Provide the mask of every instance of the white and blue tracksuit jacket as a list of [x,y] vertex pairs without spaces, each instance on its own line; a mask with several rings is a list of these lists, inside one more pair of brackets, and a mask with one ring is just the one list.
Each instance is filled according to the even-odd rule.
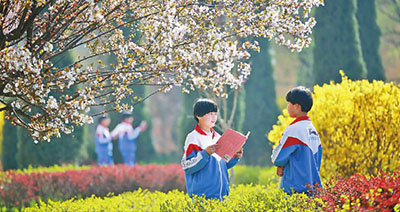
[[112,154],[112,148],[113,150],[112,142],[112,138],[108,129],[108,128],[100,124],[99,124],[96,129],[95,144],[95,150],[97,154],[98,158],[98,163],[101,165],[109,165],[113,163]]
[[317,185],[321,188],[320,171],[322,156],[322,145],[318,134],[308,117],[304,116],[296,119],[285,130],[279,144],[273,151],[271,158],[275,166],[280,166],[284,167],[283,178],[282,176],[281,187],[287,193],[292,195],[292,189],[296,192],[306,192],[312,190],[309,186]]
[[235,165],[240,160],[237,158],[233,158],[227,163],[216,154],[209,155],[205,150],[208,146],[216,143],[221,136],[211,128],[211,133],[206,134],[198,125],[192,132],[188,134],[185,142],[184,153],[181,163],[182,167],[185,172],[186,184],[188,194],[192,197],[195,195],[199,196],[203,196],[207,199],[217,199],[222,200],[224,196],[229,195],[229,178],[227,170]]
[[111,136],[114,137],[118,136],[118,145],[125,164],[130,165],[134,165],[136,162],[136,153],[137,147],[136,140],[140,133],[140,132],[139,128],[133,128],[132,123],[125,122],[121,122],[121,123],[117,125],[113,131],[111,132]]
[[135,152],[136,150],[136,138],[139,136],[140,132],[139,128],[134,129],[132,125],[132,123],[124,122],[120,122],[114,129],[111,133],[112,138],[113,137],[118,136],[119,143],[119,147],[120,151],[131,151]]

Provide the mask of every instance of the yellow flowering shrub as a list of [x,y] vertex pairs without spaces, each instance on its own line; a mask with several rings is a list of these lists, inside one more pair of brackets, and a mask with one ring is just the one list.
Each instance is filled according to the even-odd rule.
[[192,212],[209,211],[231,212],[234,211],[315,211],[316,207],[316,202],[313,198],[309,198],[303,194],[296,194],[291,196],[287,195],[279,189],[267,187],[259,185],[239,185],[231,188],[231,193],[226,200],[222,202],[217,200],[206,200],[203,198],[195,198],[192,200],[186,193],[176,190],[166,193],[156,191],[152,192],[140,189],[134,192],[130,192],[115,196],[103,198],[95,197],[94,196],[89,198],[76,200],[73,199],[62,202],[49,201],[47,204],[42,202],[32,207],[23,209],[22,211],[30,212],[51,211],[144,211],[150,211],[154,212],[161,211],[165,212],[184,211]]
[[278,120],[276,125],[273,125],[272,129],[268,134],[268,139],[274,144],[273,148],[274,148],[278,145],[283,132],[288,125],[293,121],[294,121],[294,118],[289,117],[288,111],[287,109],[283,109],[282,112],[282,114],[278,116]]
[[[356,173],[371,175],[376,175],[380,169],[386,171],[400,170],[400,136],[399,132],[400,120],[400,86],[392,82],[388,83],[377,81],[370,82],[366,80],[353,81],[349,79],[341,72],[342,76],[342,82],[336,84],[332,83],[313,87],[314,106],[308,115],[309,115],[320,136],[323,147],[323,157],[321,175],[324,177],[329,177],[335,175],[349,176]],[[268,138],[276,144],[277,144],[284,129],[293,119],[289,117],[287,111],[283,110],[283,115],[279,116],[279,121],[268,134]]]

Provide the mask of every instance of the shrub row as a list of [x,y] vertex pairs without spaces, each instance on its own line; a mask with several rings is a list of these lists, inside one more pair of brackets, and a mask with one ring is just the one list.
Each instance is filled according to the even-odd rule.
[[[54,200],[62,200],[73,197],[74,194],[79,194],[75,197],[86,197],[92,194],[103,196],[110,192],[117,193],[134,190],[136,188],[117,188],[114,186],[106,186],[111,182],[99,182],[99,178],[105,181],[111,180],[103,176],[113,170],[129,169],[133,167],[123,166],[118,166],[113,168],[109,167],[83,166],[77,167],[73,165],[66,165],[60,166],[56,165],[49,167],[31,167],[21,170],[16,170],[4,172],[0,172],[0,181],[4,188],[0,188],[0,200],[2,205],[17,207],[25,206],[32,201],[53,199]],[[277,186],[278,178],[275,174],[275,168],[245,166],[241,165],[234,166],[234,184],[247,184],[272,185]],[[74,183],[69,182],[59,183],[65,178],[69,178],[69,181],[74,181],[76,175],[81,177],[86,176],[85,179],[87,179],[82,186],[83,195],[79,193],[74,189],[66,189],[62,188],[63,185],[67,186],[71,183],[76,188],[80,187],[76,184],[76,179]],[[86,182],[90,182],[89,178],[97,172],[101,172],[101,175],[96,175],[97,177],[93,178],[94,183],[93,186],[97,189],[90,188]],[[168,189],[175,189],[172,186],[179,186],[175,188],[183,190],[184,187],[183,182],[174,184]],[[26,188],[27,185],[39,185],[30,188]],[[19,190],[5,193],[11,189],[17,189]],[[183,174],[179,169],[175,174]],[[91,171],[81,171],[90,169],[95,169]],[[153,190],[158,190],[163,188],[153,188]],[[180,168],[175,165],[174,170]],[[183,176],[179,176],[179,179],[183,179]],[[12,176],[16,179],[11,180]],[[130,170],[124,170],[125,173]],[[42,182],[47,180],[51,179],[50,181]],[[42,191],[49,188],[50,190]],[[25,195],[22,193],[27,191]],[[97,186],[100,183],[103,185]],[[66,177],[68,176],[75,176],[73,177]],[[24,184],[24,186],[19,185]],[[46,184],[46,186],[41,186]],[[15,194],[15,196],[10,196]]]
[[83,198],[95,195],[99,197],[103,197],[110,193],[119,194],[128,191],[133,191],[139,188],[147,189],[151,191],[157,190],[165,192],[169,191],[173,189],[184,190],[185,186],[184,174],[181,168],[178,164],[172,164],[168,165],[138,165],[132,166],[118,165],[105,167],[95,166],[90,169],[74,170],[69,170],[62,172],[39,172],[21,173],[14,171],[9,171],[5,172],[0,180],[0,204],[9,208],[15,207],[19,208],[27,205],[33,201],[63,200],[82,197]]
[[184,192],[175,190],[167,193],[159,192],[151,192],[140,189],[134,192],[125,193],[117,196],[104,198],[92,197],[86,199],[70,200],[62,202],[55,202],[51,201],[47,204],[42,202],[33,207],[24,209],[27,212],[53,211],[129,211],[146,212],[150,211],[154,212],[161,211],[166,212],[185,211],[189,212],[210,211],[232,212],[233,211],[312,211],[316,206],[314,202],[310,202],[307,196],[303,194],[288,196],[279,189],[267,187],[260,185],[240,185],[232,187],[230,196],[226,200],[222,202],[215,200],[205,200],[202,198],[194,198],[193,200]]
[[160,191],[152,192],[140,189],[132,193],[126,193],[113,197],[101,198],[93,196],[86,199],[72,199],[62,202],[49,201],[49,203],[41,202],[30,208],[25,209],[25,211],[399,211],[400,207],[400,173],[396,172],[392,173],[381,173],[377,176],[373,177],[367,177],[359,175],[354,175],[348,178],[340,178],[332,179],[325,184],[324,188],[320,189],[311,198],[304,194],[295,194],[291,196],[286,195],[282,190],[278,189],[274,183],[268,186],[260,185],[232,185],[231,193],[223,202],[212,200],[205,200],[202,198],[195,198],[192,200],[185,192],[175,190],[168,193],[158,192]]
[[[25,174],[20,171],[12,171],[4,172],[0,181],[0,204],[4,209],[19,208],[29,205],[37,205],[27,211],[87,211],[91,208],[113,210],[119,207],[119,210],[152,211],[172,211],[176,210],[191,211],[240,211],[244,209],[248,211],[283,210],[291,210],[295,211],[300,208],[325,211],[398,211],[400,196],[400,172],[386,173],[380,172],[376,177],[368,177],[360,175],[354,175],[348,178],[333,178],[312,198],[302,195],[287,196],[277,188],[277,178],[275,174],[275,168],[236,166],[234,170],[236,185],[234,185],[230,196],[223,203],[212,201],[206,201],[200,198],[193,201],[183,192],[185,184],[183,171],[177,163],[168,165],[137,165],[133,167],[121,165],[102,167],[95,166],[90,169],[62,168],[63,172],[56,172],[52,169],[25,170]],[[127,191],[134,191],[136,192],[117,195]],[[167,194],[163,192],[179,189]]]

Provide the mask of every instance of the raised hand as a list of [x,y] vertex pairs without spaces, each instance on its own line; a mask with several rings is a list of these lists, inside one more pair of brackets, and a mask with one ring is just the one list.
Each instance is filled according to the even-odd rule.
[[147,128],[147,122],[143,120],[143,122],[142,120],[139,126],[140,132],[142,132],[146,130]]

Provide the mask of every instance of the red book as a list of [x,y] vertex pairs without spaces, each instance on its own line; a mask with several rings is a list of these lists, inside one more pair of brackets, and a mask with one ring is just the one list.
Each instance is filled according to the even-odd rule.
[[246,136],[238,132],[231,129],[227,129],[220,138],[217,142],[218,146],[218,147],[215,153],[217,154],[227,162],[232,158],[235,154],[245,143],[249,134],[248,132],[247,136]]

